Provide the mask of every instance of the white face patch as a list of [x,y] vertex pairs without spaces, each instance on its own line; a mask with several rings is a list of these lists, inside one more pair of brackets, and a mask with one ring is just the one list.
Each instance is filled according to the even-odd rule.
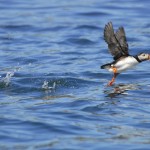
[[149,54],[141,53],[143,54],[138,55],[138,58],[142,61],[150,59],[149,58]]

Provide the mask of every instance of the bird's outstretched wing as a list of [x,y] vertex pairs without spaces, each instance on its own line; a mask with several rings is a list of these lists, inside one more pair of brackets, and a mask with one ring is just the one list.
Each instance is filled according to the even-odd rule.
[[105,24],[104,33],[104,40],[107,42],[110,53],[111,53],[115,60],[123,56],[128,56],[129,54],[128,50],[128,46],[125,34],[124,28],[122,27],[119,28],[115,34],[113,27],[112,22],[109,22],[106,26]]

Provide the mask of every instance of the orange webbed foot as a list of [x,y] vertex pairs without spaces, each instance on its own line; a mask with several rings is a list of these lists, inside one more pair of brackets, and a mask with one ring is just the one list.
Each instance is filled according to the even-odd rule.
[[108,86],[112,86],[115,80],[114,76],[113,79],[106,85]]
[[115,79],[117,75],[117,68],[116,67],[112,67],[114,75],[112,79],[107,85],[108,86],[112,86],[115,81]]

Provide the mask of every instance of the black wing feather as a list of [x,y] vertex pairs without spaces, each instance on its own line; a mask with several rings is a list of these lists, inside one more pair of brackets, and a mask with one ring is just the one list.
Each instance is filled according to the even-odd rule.
[[119,28],[116,33],[114,33],[114,29],[113,28],[112,22],[110,22],[105,26],[104,33],[104,40],[107,42],[110,53],[111,53],[115,60],[123,56],[127,56],[129,55],[128,50],[128,46],[125,34],[124,28],[122,27]]

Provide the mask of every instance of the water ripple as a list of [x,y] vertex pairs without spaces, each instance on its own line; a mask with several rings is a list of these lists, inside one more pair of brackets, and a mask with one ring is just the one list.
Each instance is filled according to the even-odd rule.
[[15,0],[11,1],[2,0],[0,8],[1,10],[0,16],[1,20],[0,27],[0,48],[1,52],[0,59],[0,116],[1,120],[0,137],[0,149],[51,149],[55,150],[62,149],[78,150],[83,149],[93,149],[97,150],[102,149],[149,149],[150,130],[149,132],[150,112],[149,89],[150,85],[149,81],[149,62],[144,62],[138,65],[136,69],[120,74],[117,78],[115,84],[111,87],[107,86],[108,81],[112,78],[111,74],[105,70],[100,69],[101,65],[112,61],[112,58],[107,49],[107,45],[103,38],[103,30],[105,25],[108,21],[112,21],[115,29],[124,25],[131,54],[135,55],[143,51],[149,53],[149,9],[148,0],[128,0],[119,2],[110,0],[107,1],[103,0],[78,0],[74,1],[58,0],[41,0],[19,1]]
[[95,42],[85,38],[70,38],[66,40],[68,42],[72,44],[85,45],[93,45]]
[[98,26],[90,25],[81,25],[74,28],[77,29],[83,29],[92,30],[96,30],[100,31],[102,29]]
[[94,16],[95,17],[108,16],[108,14],[103,12],[81,12],[83,13],[78,13],[78,14],[83,16],[90,17]]

